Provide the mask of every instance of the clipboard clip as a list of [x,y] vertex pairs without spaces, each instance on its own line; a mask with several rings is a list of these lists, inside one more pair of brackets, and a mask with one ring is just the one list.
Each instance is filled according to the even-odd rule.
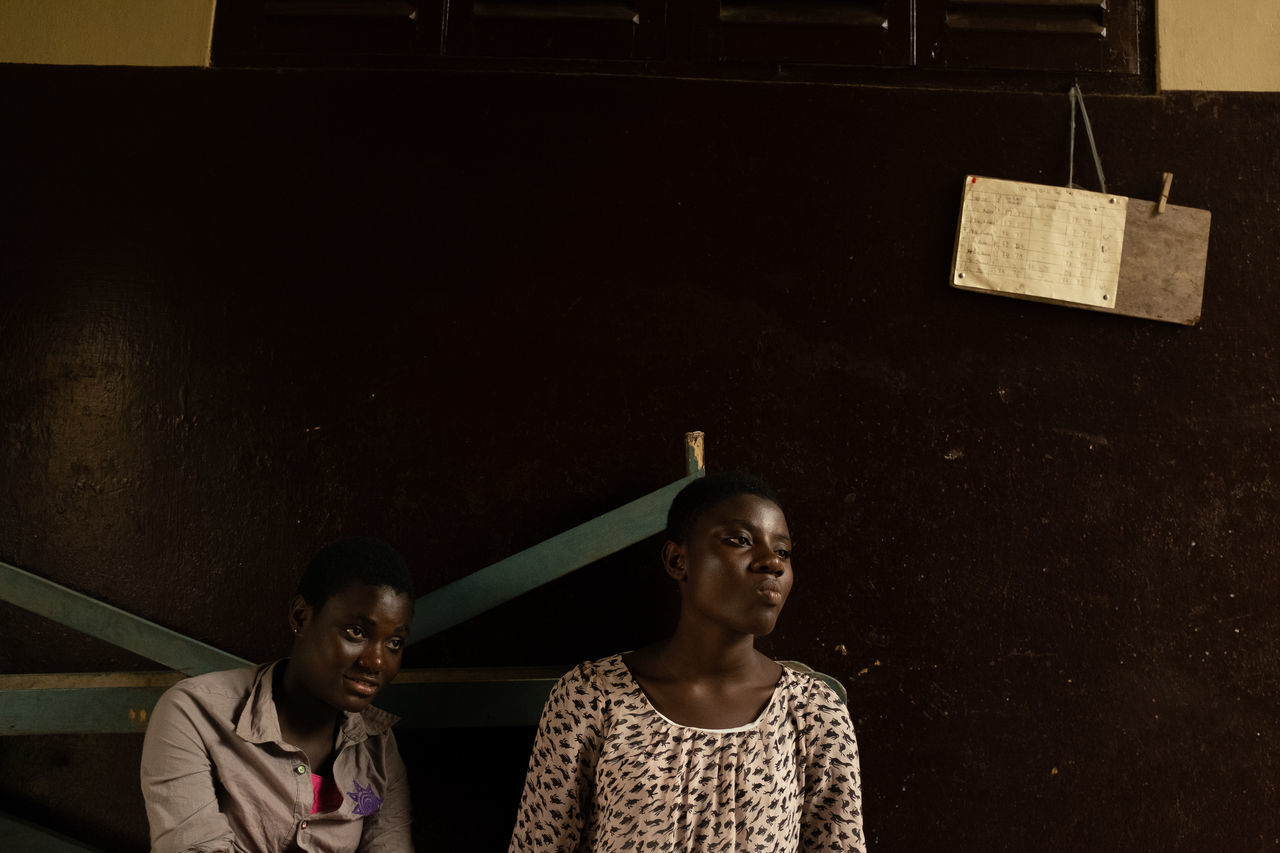
[[1157,204],[1156,213],[1161,215],[1165,212],[1171,185],[1173,174],[1165,171],[1162,176],[1163,180],[1162,188],[1159,200]]

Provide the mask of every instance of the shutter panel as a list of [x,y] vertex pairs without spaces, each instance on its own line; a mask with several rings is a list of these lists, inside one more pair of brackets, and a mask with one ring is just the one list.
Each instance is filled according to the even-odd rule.
[[1138,0],[930,0],[919,0],[919,60],[920,66],[983,69],[1028,69],[1052,71],[1138,74]]
[[439,9],[432,15],[430,4],[398,0],[218,0],[214,21],[213,58],[215,64],[326,64],[353,59],[378,63],[397,62],[414,53],[439,53]]
[[710,53],[714,58],[730,60],[764,60],[784,62],[813,62],[848,65],[910,65],[910,0],[722,0],[712,6],[713,19],[710,25]]
[[662,24],[662,3],[657,0],[474,0],[470,3],[453,1],[450,12],[448,52],[456,55],[606,59],[627,59],[653,56],[660,41],[659,30]]
[[290,53],[405,54],[413,52],[417,33],[415,6],[405,0],[267,0],[262,5],[260,29],[260,49],[264,51]]

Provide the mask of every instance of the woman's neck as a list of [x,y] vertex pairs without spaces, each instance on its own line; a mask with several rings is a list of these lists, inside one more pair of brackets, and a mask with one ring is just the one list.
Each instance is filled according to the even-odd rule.
[[754,637],[750,635],[731,637],[720,631],[696,631],[686,624],[668,640],[624,656],[624,663],[654,708],[668,719],[680,725],[711,729],[726,729],[745,725],[757,719],[770,702],[781,674],[780,666],[754,649]]
[[683,679],[704,679],[720,681],[730,681],[749,677],[758,672],[765,658],[754,647],[754,635],[729,633],[722,630],[694,625],[682,619],[673,636],[660,646],[656,653],[673,677]]
[[335,709],[311,696],[299,685],[290,680],[287,662],[277,670],[273,685],[273,699],[282,732],[286,737],[305,739],[331,735],[338,716]]

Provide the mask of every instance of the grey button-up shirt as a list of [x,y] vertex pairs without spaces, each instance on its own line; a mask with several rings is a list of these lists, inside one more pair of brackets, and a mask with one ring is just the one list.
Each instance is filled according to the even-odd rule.
[[405,770],[390,727],[397,718],[372,706],[359,714],[347,714],[336,736],[333,778],[345,797],[339,810],[312,815],[313,789],[305,754],[283,740],[272,696],[273,673],[279,662],[260,667],[207,674],[187,679],[167,690],[155,708],[145,736],[141,766],[141,782],[150,828],[152,853],[181,853],[185,851],[239,853],[406,853],[411,850],[409,794]]

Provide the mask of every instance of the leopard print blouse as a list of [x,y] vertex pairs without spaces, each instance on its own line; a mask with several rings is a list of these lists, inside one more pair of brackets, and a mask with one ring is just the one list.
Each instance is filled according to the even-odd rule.
[[756,722],[733,729],[711,730],[679,725],[663,717],[650,703],[619,654],[577,667],[559,680],[544,709],[509,850],[514,853],[772,853],[843,851],[864,853],[858,749],[848,712],[834,691],[815,678],[785,668],[771,700]]

